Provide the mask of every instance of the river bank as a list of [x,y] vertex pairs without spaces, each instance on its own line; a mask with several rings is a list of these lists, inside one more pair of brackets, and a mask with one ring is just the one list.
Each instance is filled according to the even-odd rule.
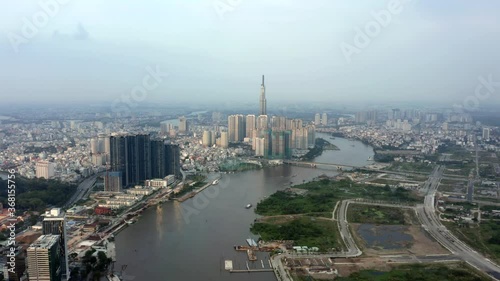
[[[137,280],[162,280],[166,276],[173,280],[199,280],[201,275],[205,280],[232,281],[245,281],[257,280],[266,281],[276,281],[274,272],[266,272],[246,274],[230,273],[224,269],[224,260],[232,260],[234,269],[245,269],[248,258],[246,253],[234,250],[234,245],[242,245],[248,237],[257,238],[250,231],[249,226],[261,216],[254,213],[252,208],[246,210],[245,206],[250,203],[254,205],[279,190],[283,190],[291,185],[306,182],[324,174],[328,176],[339,175],[336,170],[319,168],[313,169],[288,165],[276,166],[236,173],[224,174],[217,185],[208,187],[196,196],[183,202],[169,201],[162,204],[160,208],[145,210],[137,222],[123,229],[115,238],[117,257],[115,268],[127,265],[126,276],[135,276]],[[325,150],[322,155],[314,160],[318,162],[341,163],[362,166],[366,165],[368,157],[373,157],[373,151],[359,142],[355,142],[356,147],[352,147],[353,142],[338,138],[332,141],[340,150]],[[257,252],[255,261],[247,263],[250,269],[262,269],[262,263],[268,264],[269,254]],[[319,137],[329,137],[319,133]]]

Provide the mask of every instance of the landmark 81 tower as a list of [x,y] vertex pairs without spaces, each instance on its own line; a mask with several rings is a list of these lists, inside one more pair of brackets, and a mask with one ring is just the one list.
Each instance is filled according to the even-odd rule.
[[264,75],[262,75],[261,93],[260,96],[260,111],[259,115],[267,115],[267,107],[265,93]]

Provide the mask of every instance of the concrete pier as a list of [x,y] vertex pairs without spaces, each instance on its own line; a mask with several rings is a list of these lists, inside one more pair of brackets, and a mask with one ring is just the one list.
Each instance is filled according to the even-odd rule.
[[245,269],[241,270],[236,270],[232,269],[234,270],[229,270],[230,273],[243,273],[260,272],[272,272],[275,270],[271,269],[253,269],[243,270]]

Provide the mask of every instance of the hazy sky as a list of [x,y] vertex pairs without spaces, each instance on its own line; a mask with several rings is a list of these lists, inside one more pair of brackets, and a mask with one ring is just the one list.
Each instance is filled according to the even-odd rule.
[[[142,85],[148,66],[169,74],[157,87],[152,88],[140,102],[148,103],[170,101],[233,101],[258,102],[261,75],[266,74],[268,103],[285,99],[335,102],[384,100],[459,103],[475,92],[479,76],[493,75],[493,81],[500,81],[500,2],[491,0],[401,1],[401,6],[379,30],[374,29],[368,46],[355,45],[357,29],[365,30],[377,12],[390,13],[392,1],[280,0],[149,0],[142,1],[120,0],[64,0],[48,18],[46,26],[37,26],[36,20],[43,23],[44,9],[39,5],[57,0],[15,1],[2,0],[0,6],[0,95],[3,104],[35,101],[54,102],[111,102],[123,96],[130,96],[133,87]],[[341,48],[347,45],[357,48],[348,61]],[[485,102],[500,101],[500,86]],[[38,30],[30,34],[24,19],[35,24]]]

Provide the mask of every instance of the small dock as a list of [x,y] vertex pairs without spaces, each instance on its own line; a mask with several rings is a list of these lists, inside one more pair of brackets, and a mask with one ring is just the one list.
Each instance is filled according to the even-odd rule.
[[260,272],[272,272],[275,270],[273,269],[256,269],[240,270],[236,270],[232,269],[234,270],[229,270],[230,273],[243,273]]
[[248,257],[249,261],[256,261],[257,259],[257,258],[253,250],[252,249],[248,249],[247,252]]

